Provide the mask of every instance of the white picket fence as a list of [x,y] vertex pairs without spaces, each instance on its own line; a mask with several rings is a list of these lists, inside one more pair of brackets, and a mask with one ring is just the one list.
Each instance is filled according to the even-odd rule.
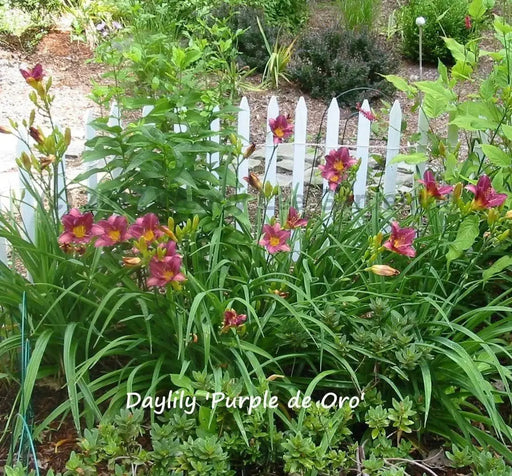
[[[324,156],[334,149],[344,146],[349,148],[352,155],[361,160],[353,188],[354,207],[361,207],[365,206],[370,156],[373,148],[382,154],[383,145],[376,147],[370,142],[371,130],[371,121],[360,111],[370,111],[370,103],[365,99],[358,115],[357,138],[356,144],[340,144],[340,109],[336,100],[332,100],[327,111],[325,142],[321,144],[308,143],[306,134],[308,113],[305,101],[301,96],[295,108],[293,144],[293,168],[291,186],[296,194],[298,211],[302,211],[305,181],[310,177],[305,177],[307,147],[322,147]],[[399,102],[395,101],[390,111],[387,142],[385,149],[385,165],[382,186],[386,206],[392,205],[396,195],[397,164],[391,164],[392,160],[401,151],[401,136],[402,110]],[[271,97],[267,110],[264,174],[265,180],[277,186],[277,158],[279,154],[279,146],[276,154],[268,119],[277,117],[280,112],[277,97]],[[247,98],[242,98],[239,108],[237,130],[242,142],[242,151],[251,144],[250,121],[250,108]],[[34,200],[26,194],[21,209],[21,215],[26,237],[32,241],[34,237]],[[249,161],[241,155],[238,162],[238,192],[246,192],[248,185],[242,178],[249,176]],[[421,151],[425,147],[428,124],[424,115],[420,111],[419,120],[420,141],[416,148]],[[323,180],[323,208],[327,214],[332,206],[334,193],[329,190],[327,181]],[[96,137],[96,130],[90,125],[94,117],[89,112],[85,119],[85,137],[86,141]],[[122,125],[118,108],[115,103],[110,110],[109,126]],[[217,119],[211,123],[212,141],[219,142],[220,121]],[[0,239],[0,261],[7,262],[7,244],[4,239]],[[63,160],[59,180],[59,187],[64,198],[65,171]],[[93,173],[86,184],[91,190],[97,186],[98,177]],[[212,153],[208,159],[213,167],[220,162],[219,153]],[[273,198],[267,209],[268,218],[275,214],[275,204]],[[59,211],[62,216],[66,211],[66,203],[62,199],[59,203]],[[27,147],[20,141],[17,150],[17,156]],[[152,109],[148,105],[141,111],[144,118]],[[176,132],[183,131],[186,126],[177,124],[173,127]],[[88,162],[88,168],[93,169],[100,165],[96,162]],[[421,163],[418,171],[424,170]],[[120,172],[115,170],[113,176]],[[402,150],[407,152],[407,146]]]

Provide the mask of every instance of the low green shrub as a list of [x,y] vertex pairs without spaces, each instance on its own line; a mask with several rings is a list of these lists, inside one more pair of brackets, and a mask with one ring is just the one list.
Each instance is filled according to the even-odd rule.
[[[300,88],[314,97],[328,99],[340,96],[340,103],[353,104],[362,98],[371,98],[387,93],[392,90],[380,74],[388,74],[396,70],[398,62],[389,44],[384,44],[373,35],[365,31],[357,32],[348,30],[342,31],[336,28],[323,31],[308,33],[299,39],[296,45],[294,62],[290,72],[290,78],[296,81]],[[365,90],[350,91],[356,88],[369,88]]]
[[[234,31],[238,30],[242,30],[242,34],[238,36],[236,45],[239,53],[239,61],[244,65],[258,72],[263,73],[269,57],[266,47],[264,38],[258,25],[258,19],[259,19],[265,36],[271,46],[274,44],[279,34],[279,27],[270,25],[267,20],[263,8],[245,6],[239,8],[237,12],[230,18],[229,25]],[[216,15],[221,15],[225,9],[221,9]]]
[[402,51],[406,57],[417,60],[419,56],[419,40],[418,27],[416,23],[416,18],[421,17],[425,18],[422,43],[423,53],[423,61],[437,63],[438,59],[442,61],[451,61],[451,55],[442,38],[448,37],[465,44],[470,38],[475,36],[475,29],[467,26],[466,19],[468,12],[468,0],[412,0],[400,10],[400,21],[402,33]]

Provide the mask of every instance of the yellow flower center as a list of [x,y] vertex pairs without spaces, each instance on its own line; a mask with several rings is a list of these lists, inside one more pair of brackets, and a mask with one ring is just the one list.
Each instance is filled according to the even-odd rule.
[[155,235],[154,234],[153,230],[150,229],[145,232],[143,236],[146,241],[151,241],[153,240]]
[[108,232],[108,236],[110,237],[112,241],[116,242],[120,240],[120,237],[121,235],[119,230],[112,230]]
[[337,171],[342,171],[344,170],[344,166],[342,161],[336,161],[333,168]]
[[164,278],[168,281],[172,280],[174,278],[175,274],[173,271],[169,270],[168,270],[163,273]]
[[274,129],[274,135],[280,138],[283,137],[284,137],[284,130],[281,128],[278,128]]
[[280,241],[279,237],[274,236],[270,238],[269,242],[271,246],[278,246],[280,243]]
[[73,234],[78,238],[83,238],[86,234],[86,229],[84,225],[80,225],[73,227]]

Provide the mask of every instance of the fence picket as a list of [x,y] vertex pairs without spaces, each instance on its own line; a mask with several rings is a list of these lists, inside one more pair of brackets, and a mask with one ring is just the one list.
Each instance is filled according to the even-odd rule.
[[[85,124],[85,142],[93,139],[96,135],[95,130],[91,123],[94,119],[94,115],[91,109],[86,112],[84,120]],[[87,186],[90,191],[96,189],[98,181],[97,172],[89,176],[87,180]],[[98,161],[90,161],[87,166],[88,172],[98,167]],[[89,190],[88,194],[88,198],[91,198],[91,193]],[[89,146],[85,146],[85,150],[90,150]]]
[[[275,147],[273,141],[273,135],[269,125],[269,120],[277,118],[279,114],[279,108],[276,96],[272,96],[269,102],[267,110],[267,131],[265,151],[265,169],[264,182],[267,181],[274,186],[277,184],[277,158],[278,148]],[[269,218],[275,215],[275,199],[273,196],[268,202],[267,210],[266,213],[268,218]]]
[[[67,187],[66,184],[66,165],[65,163],[66,155],[64,154],[57,168],[57,211],[59,217],[66,213],[68,210]],[[56,130],[62,131],[61,127],[57,124],[55,125]]]
[[[248,146],[250,142],[250,110],[248,101],[246,97],[243,97],[239,106],[240,110],[238,113],[238,124],[237,131],[238,135],[241,139],[242,145],[242,154],[238,157],[237,170],[238,185],[236,190],[246,194],[248,185],[243,178],[249,176],[248,159],[244,159],[243,152]],[[243,209],[241,203],[239,208]]]
[[[110,127],[122,127],[120,111],[118,104],[114,101],[111,107],[109,114],[109,118],[107,124]],[[112,179],[117,178],[121,172],[121,168],[118,167],[112,170],[111,175]],[[106,161],[112,160],[112,157],[107,157]]]
[[386,161],[384,176],[384,184],[383,188],[384,198],[383,206],[391,206],[394,202],[395,198],[397,174],[397,164],[392,164],[391,162],[398,153],[400,148],[402,113],[398,100],[395,100],[390,112],[388,134]]
[[366,196],[367,178],[369,151],[370,130],[371,122],[361,111],[371,111],[368,100],[364,100],[359,113],[358,124],[357,141],[356,156],[360,161],[360,165],[356,177],[353,190],[354,198],[354,208],[363,208],[366,202]]
[[[417,152],[426,153],[427,149],[429,124],[428,119],[424,111],[423,106],[420,106],[419,110],[418,121],[418,128],[419,138],[416,149]],[[425,169],[425,163],[421,163],[416,166],[416,171],[418,176],[422,177],[424,173]]]
[[[306,151],[307,119],[307,108],[304,98],[301,96],[297,104],[295,112],[294,141],[294,160],[292,178],[292,194],[295,193],[295,203],[298,213],[302,211],[304,203],[304,183]],[[295,262],[298,260],[300,252],[300,242],[295,240],[292,258]],[[293,233],[297,233],[296,229]]]
[[[27,240],[34,242],[35,238],[35,217],[36,199],[25,187],[26,184],[32,187],[33,185],[27,172],[21,168],[19,168],[19,174],[20,188],[22,196],[20,204],[21,226]],[[20,157],[25,152],[30,153],[29,149],[24,141],[20,139],[17,141],[16,152],[16,157]],[[24,138],[28,141],[28,135]]]
[[306,148],[307,118],[307,108],[304,98],[301,96],[297,104],[295,114],[294,139],[294,159],[292,179],[292,191],[295,195],[297,210],[302,212],[304,197],[304,178],[305,170]]
[[[338,148],[339,138],[339,133],[340,111],[336,98],[333,98],[328,109],[327,116],[326,136],[325,145],[325,156],[332,150]],[[330,191],[328,181],[324,179],[323,182],[323,189],[322,208],[326,214],[329,214],[332,208],[333,202],[333,193]]]
[[[0,262],[1,262],[7,266],[8,266],[8,261],[7,257],[8,251],[8,243],[5,237],[0,237]],[[5,210],[5,206],[4,202],[3,197],[0,196],[0,213],[3,213]]]

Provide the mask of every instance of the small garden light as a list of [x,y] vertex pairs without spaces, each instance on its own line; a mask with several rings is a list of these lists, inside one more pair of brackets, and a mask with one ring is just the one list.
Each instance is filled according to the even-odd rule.
[[422,80],[422,72],[423,74],[422,65],[422,44],[423,26],[425,25],[426,21],[424,17],[421,16],[416,18],[416,25],[418,26],[419,42],[419,79]]

